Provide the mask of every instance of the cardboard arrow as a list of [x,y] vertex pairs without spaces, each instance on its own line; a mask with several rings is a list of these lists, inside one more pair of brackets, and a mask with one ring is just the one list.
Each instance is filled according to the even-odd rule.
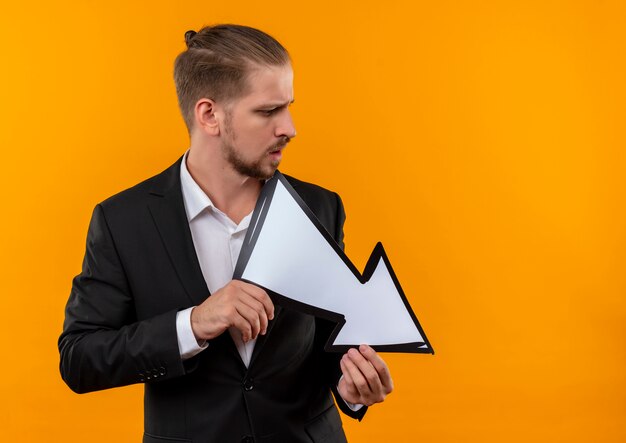
[[392,352],[435,353],[431,346],[407,300],[381,243],[376,244],[362,275],[357,269],[282,174],[278,171],[265,183],[252,216],[234,273],[234,278],[254,284],[266,290],[275,303],[336,322],[337,324],[325,347],[326,351],[342,352],[366,342],[377,351]]

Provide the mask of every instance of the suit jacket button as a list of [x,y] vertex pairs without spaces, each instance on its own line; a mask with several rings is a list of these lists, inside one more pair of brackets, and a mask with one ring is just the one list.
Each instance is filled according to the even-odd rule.
[[243,436],[241,440],[242,443],[253,443],[254,441],[253,437],[246,435],[247,436]]
[[159,369],[159,373],[161,376],[165,376],[166,374],[166,368],[162,366]]
[[254,384],[253,379],[249,378],[244,380],[244,385],[243,383],[244,388],[246,391],[250,391],[253,390],[254,386]]

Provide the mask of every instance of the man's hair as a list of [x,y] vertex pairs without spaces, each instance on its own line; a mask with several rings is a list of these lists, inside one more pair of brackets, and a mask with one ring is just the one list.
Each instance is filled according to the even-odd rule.
[[194,120],[194,106],[200,98],[209,98],[216,102],[228,102],[246,94],[249,88],[247,81],[249,72],[257,65],[266,66],[283,66],[290,63],[289,53],[276,39],[257,29],[240,25],[222,24],[214,26],[205,26],[198,32],[188,31],[184,34],[188,50],[179,54],[174,63],[174,78],[180,109],[188,130],[191,134]]

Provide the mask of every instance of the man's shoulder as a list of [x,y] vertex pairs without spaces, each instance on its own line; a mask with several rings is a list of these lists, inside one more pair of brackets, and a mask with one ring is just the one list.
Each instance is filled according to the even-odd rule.
[[337,193],[318,185],[297,179],[284,173],[283,175],[306,204],[318,217],[328,217],[333,220],[338,214],[343,214],[343,205],[341,199]]
[[282,173],[289,183],[303,198],[308,197],[324,198],[337,199],[338,197],[337,193],[323,187],[319,185],[301,180],[287,174]]
[[131,187],[117,193],[111,196],[99,203],[105,210],[112,211],[119,209],[127,210],[147,202],[152,195],[161,196],[170,191],[176,186],[180,187],[180,165],[181,157],[173,164],[161,172],[150,177]]

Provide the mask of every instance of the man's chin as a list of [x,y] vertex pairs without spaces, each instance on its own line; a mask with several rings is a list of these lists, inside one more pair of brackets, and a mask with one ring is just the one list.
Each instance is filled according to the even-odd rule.
[[263,168],[259,168],[248,171],[247,175],[252,178],[263,180],[267,180],[273,177],[277,169],[278,165],[271,164],[273,165]]
[[256,177],[262,180],[267,180],[273,177],[275,173],[278,168],[278,163],[274,164],[272,164],[272,166],[266,170],[264,170],[262,175],[258,177]]

